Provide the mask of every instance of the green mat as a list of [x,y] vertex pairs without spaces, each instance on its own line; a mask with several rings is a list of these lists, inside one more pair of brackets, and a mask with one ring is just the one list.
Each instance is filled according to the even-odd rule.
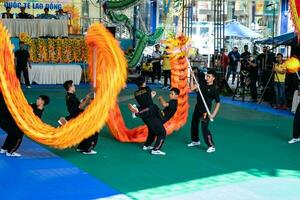
[[[241,173],[244,178],[245,174],[257,177],[263,176],[274,177],[291,177],[297,177],[300,170],[300,161],[299,157],[300,145],[290,145],[286,142],[291,138],[292,126],[292,118],[285,117],[249,110],[226,104],[221,104],[221,109],[215,121],[210,126],[216,146],[216,152],[211,154],[205,153],[206,147],[200,134],[201,146],[188,148],[187,144],[190,140],[190,125],[192,112],[195,102],[195,97],[191,97],[190,102],[189,118],[186,125],[178,131],[167,137],[163,149],[168,154],[164,156],[153,156],[149,152],[141,150],[142,144],[134,143],[120,143],[113,138],[106,127],[102,129],[96,149],[97,155],[88,156],[75,152],[75,149],[60,150],[50,149],[56,154],[67,160],[121,192],[138,199],[147,199],[146,194],[138,195],[139,191],[146,191],[151,194],[151,188],[166,188],[177,184],[198,183],[203,187],[207,185],[214,185],[218,183],[229,183],[242,181],[243,177],[232,179],[229,174]],[[65,92],[61,89],[55,88],[51,89],[33,89],[24,91],[30,102],[41,93],[51,96],[51,102],[45,112],[44,121],[56,126],[58,117],[67,115],[64,99]],[[120,106],[128,127],[134,127],[142,123],[140,119],[133,119],[127,108],[127,102],[136,102],[130,99],[134,89],[127,89],[120,94]],[[80,97],[84,97],[87,89],[78,89],[76,94]],[[167,91],[157,90],[159,94],[165,93],[167,96]],[[281,171],[294,172],[294,176]],[[210,177],[220,177],[211,180]]]

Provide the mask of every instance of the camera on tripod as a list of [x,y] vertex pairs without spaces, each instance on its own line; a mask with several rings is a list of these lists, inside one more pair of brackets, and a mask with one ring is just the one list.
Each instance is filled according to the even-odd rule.
[[241,61],[241,71],[239,71],[243,74],[241,75],[248,76],[249,74],[250,64],[249,64],[251,61],[250,56],[248,57],[242,58]]

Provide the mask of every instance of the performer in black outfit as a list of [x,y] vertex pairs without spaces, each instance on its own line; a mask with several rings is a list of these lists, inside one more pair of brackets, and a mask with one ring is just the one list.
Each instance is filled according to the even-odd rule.
[[[81,103],[75,94],[76,89],[74,85],[72,80],[67,80],[63,85],[67,92],[66,97],[66,104],[69,114],[66,118],[67,121],[78,116],[85,108],[90,101],[91,97],[90,98],[90,94],[87,95],[85,99],[83,99]],[[93,150],[97,143],[98,139],[98,132],[96,132],[96,133],[88,138],[83,140],[77,147],[77,151],[81,152],[84,154],[96,154],[97,152]],[[64,122],[64,119],[59,120]]]
[[[0,123],[0,127],[8,134],[4,143],[0,151],[0,153],[6,153],[6,156],[20,157],[22,155],[16,152],[19,147],[21,144],[23,136],[23,132],[20,130],[12,116],[9,111],[5,103],[2,93],[0,93],[0,116],[1,114]],[[40,118],[41,118],[44,110],[44,106],[48,105],[50,101],[49,97],[45,95],[41,95],[37,98],[36,103],[34,103],[30,104],[32,108],[34,113]]]
[[[142,118],[143,122],[147,125],[148,129],[148,136],[146,141],[143,147],[143,150],[151,150],[152,148],[151,154],[160,155],[165,155],[166,153],[160,150],[164,142],[166,135],[166,131],[163,125],[162,118],[159,108],[154,104],[152,99],[156,94],[156,92],[151,90],[146,84],[145,77],[141,76],[137,78],[136,83],[139,88],[134,94],[135,98],[139,105],[137,109],[130,104],[128,105],[130,110],[138,116]],[[156,141],[154,147],[150,146],[153,142],[156,136]]]
[[[191,137],[192,141],[188,146],[190,147],[200,145],[199,134],[199,123],[201,119],[201,124],[203,136],[206,143],[208,147],[207,152],[210,153],[215,151],[215,148],[211,132],[208,128],[209,124],[209,117],[214,118],[216,115],[220,107],[220,102],[219,93],[217,88],[214,84],[215,77],[216,74],[214,70],[208,70],[208,71],[205,77],[206,82],[207,83],[203,84],[204,80],[199,80],[200,88],[207,104],[209,110],[211,110],[212,105],[212,101],[215,100],[216,104],[214,110],[211,115],[212,116],[208,116],[208,115],[201,97],[199,91],[197,91],[197,101],[193,114],[191,128]],[[191,88],[191,89],[196,91],[197,87],[194,83]]]
[[177,100],[180,93],[180,90],[177,88],[171,88],[170,91],[170,95],[169,93],[170,100],[167,102],[164,100],[162,96],[159,96],[158,99],[163,107],[164,107],[163,111],[160,113],[162,113],[162,117],[163,123],[167,122],[170,118],[172,118],[175,113],[176,113],[177,109]]
[[300,122],[299,124],[300,120],[300,104],[298,104],[294,118],[293,123],[293,138],[289,141],[287,142],[290,144],[297,143],[295,142],[300,142]]
[[[16,74],[20,82],[21,82],[21,74],[23,71],[24,80],[25,78],[25,83],[27,88],[30,88],[30,84],[28,72],[28,67],[31,69],[30,56],[29,52],[25,49],[25,43],[21,41],[19,44],[20,45],[20,49],[15,52],[16,66]],[[28,66],[27,65],[28,63]]]

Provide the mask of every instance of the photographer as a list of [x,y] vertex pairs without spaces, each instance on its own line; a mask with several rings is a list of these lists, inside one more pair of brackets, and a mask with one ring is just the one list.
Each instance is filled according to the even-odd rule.
[[[259,85],[265,88],[265,95],[264,93],[263,98],[266,102],[267,100],[272,106],[274,99],[274,88],[270,87],[273,85],[273,78],[271,77],[273,73],[272,74],[273,67],[273,63],[276,62],[275,58],[275,54],[272,52],[270,52],[267,46],[264,46],[263,49],[263,53],[259,54],[257,58],[258,67],[259,71],[259,76],[260,80],[259,81]],[[270,80],[269,84],[267,86],[268,80]]]
[[241,55],[241,62],[240,79],[240,86],[244,88],[246,86],[245,83],[245,79],[249,74],[249,59],[251,55],[251,53],[247,50],[249,49],[248,45],[244,45],[244,51]]
[[259,54],[257,57],[258,68],[259,68],[261,76],[261,82],[263,87],[265,87],[268,81],[268,80],[272,73],[273,65],[273,64],[276,60],[275,55],[274,53],[269,51],[267,46],[264,46],[263,49],[263,53]]
[[226,81],[228,82],[230,75],[233,74],[232,81],[232,85],[234,84],[237,70],[238,63],[240,62],[240,55],[238,51],[238,48],[236,47],[234,47],[232,51],[228,54],[229,62],[227,72]]
[[250,90],[252,101],[253,102],[257,102],[257,88],[256,84],[258,80],[258,66],[256,61],[253,56],[250,56],[248,60],[247,59],[247,63],[249,71],[250,86]]

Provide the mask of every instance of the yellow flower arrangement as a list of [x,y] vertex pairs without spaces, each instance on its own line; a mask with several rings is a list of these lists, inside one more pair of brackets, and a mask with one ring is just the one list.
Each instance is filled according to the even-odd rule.
[[32,39],[31,38],[27,33],[23,32],[19,34],[19,37],[20,41],[24,42],[25,44],[30,46],[32,42]]
[[[41,62],[61,63],[80,62],[87,62],[87,47],[85,42],[83,38],[77,39],[62,38],[52,39],[46,39],[38,38],[36,39],[30,39],[30,46],[29,50],[32,61],[36,63]],[[22,39],[27,36],[22,35]],[[19,39],[22,41],[24,40]]]

